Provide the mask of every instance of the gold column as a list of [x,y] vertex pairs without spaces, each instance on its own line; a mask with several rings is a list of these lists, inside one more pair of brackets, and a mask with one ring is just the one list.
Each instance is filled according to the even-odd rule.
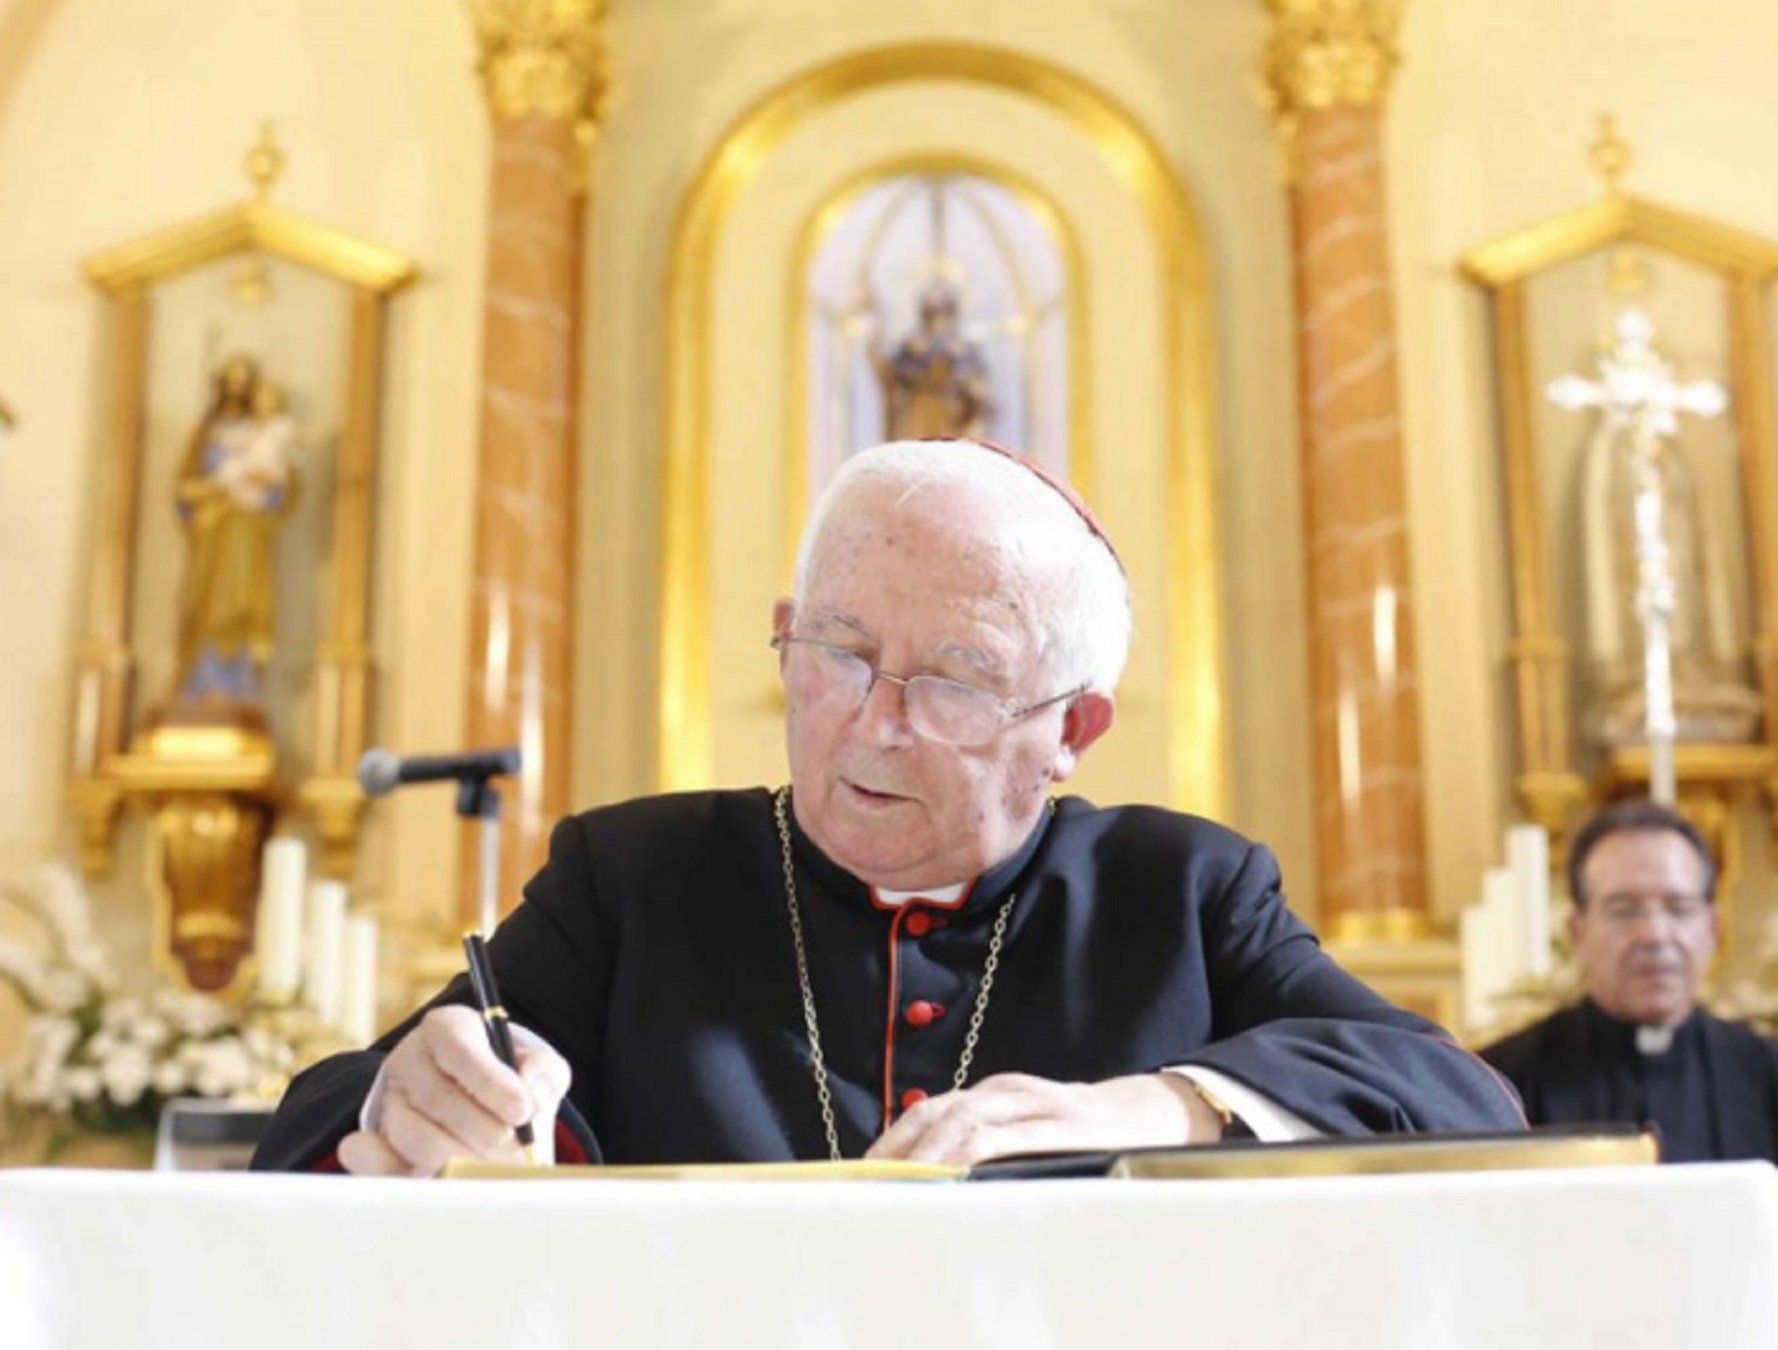
[[1524,285],[1517,280],[1500,286],[1491,296],[1496,339],[1498,409],[1504,453],[1511,544],[1515,634],[1510,652],[1524,763],[1515,787],[1527,812],[1557,839],[1565,837],[1570,811],[1586,788],[1569,766],[1568,650],[1553,621],[1542,517],[1537,505],[1542,499],[1531,428],[1532,392]]
[[145,290],[135,285],[114,298],[112,305],[115,396],[108,441],[111,476],[103,525],[95,540],[87,638],[80,648],[77,664],[71,797],[81,826],[84,868],[90,876],[108,873],[113,863],[112,826],[121,805],[121,792],[103,773],[108,759],[125,751],[135,662],[131,644],[129,576],[135,549],[148,355],[149,301]]
[[[1734,411],[1748,512],[1757,604],[1753,656],[1762,697],[1766,741],[1778,743],[1778,477],[1773,468],[1778,459],[1778,432],[1773,425],[1771,358],[1767,329],[1765,278],[1752,273],[1740,273],[1728,280],[1728,305],[1735,397]],[[1765,785],[1778,829],[1778,773],[1768,775]]]
[[1299,410],[1302,433],[1320,905],[1324,930],[1338,940],[1415,937],[1427,931],[1422,795],[1406,494],[1400,429],[1382,149],[1382,104],[1392,68],[1402,0],[1267,0],[1275,25],[1262,61],[1263,97],[1280,131],[1288,168],[1297,310]]
[[327,601],[327,634],[316,653],[316,744],[313,775],[301,788],[301,800],[315,820],[322,874],[349,879],[356,864],[359,822],[365,799],[354,777],[355,767],[367,741],[373,670],[368,639],[370,550],[374,505],[376,449],[381,412],[381,373],[386,301],[375,289],[360,285],[351,292],[351,336],[346,375],[346,415],[337,453],[333,527],[335,555]]
[[[515,903],[524,880],[544,858],[550,825],[568,806],[575,458],[574,387],[578,364],[580,249],[586,164],[604,90],[602,0],[482,0],[470,3],[493,124],[481,409],[466,741],[475,746],[518,744],[526,757],[522,779],[505,789],[500,902],[503,910]],[[473,918],[479,893],[479,836],[466,829],[461,858],[460,913]]]

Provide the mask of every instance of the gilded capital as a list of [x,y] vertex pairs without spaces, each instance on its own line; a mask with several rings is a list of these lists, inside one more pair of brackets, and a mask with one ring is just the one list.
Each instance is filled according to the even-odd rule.
[[1293,154],[1296,130],[1304,114],[1336,107],[1380,108],[1398,60],[1397,36],[1404,0],[1265,0],[1274,22],[1259,64],[1261,102],[1274,121],[1289,156]]
[[479,68],[493,115],[502,120],[534,115],[571,120],[590,129],[598,124],[606,88],[606,54],[603,30],[604,0],[468,0],[480,52]]

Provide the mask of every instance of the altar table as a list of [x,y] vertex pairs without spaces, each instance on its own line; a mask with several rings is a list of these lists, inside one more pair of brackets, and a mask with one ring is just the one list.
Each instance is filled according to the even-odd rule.
[[1037,1181],[978,1184],[891,1182],[408,1181],[323,1177],[0,1171],[0,1345],[9,1350],[119,1350],[124,1347],[354,1350],[373,1347],[898,1347],[1246,1348],[1736,1350],[1778,1347],[1778,1170],[1760,1162],[1679,1167],[1238,1181]]

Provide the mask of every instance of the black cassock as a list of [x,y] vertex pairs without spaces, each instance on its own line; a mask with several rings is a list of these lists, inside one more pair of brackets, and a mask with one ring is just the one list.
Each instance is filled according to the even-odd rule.
[[[1013,857],[978,879],[959,902],[885,906],[792,826],[797,885],[812,987],[843,1153],[859,1156],[910,1099],[949,1090],[965,1042],[998,910],[1015,895],[968,1082],[1007,1070],[1082,1082],[1185,1064],[1207,1066],[1257,1090],[1329,1135],[1518,1128],[1523,1118],[1505,1082],[1431,1023],[1394,1007],[1338,968],[1286,905],[1271,852],[1205,820],[1148,807],[1106,809],[1065,797]],[[511,1019],[547,1039],[573,1068],[569,1102],[608,1163],[826,1158],[770,794],[755,790],[646,798],[565,819],[553,834],[550,859],[489,945]],[[260,1168],[306,1169],[322,1165],[353,1124],[380,1062],[411,1020],[365,1051],[332,1057],[295,1080],[254,1160]],[[470,1002],[466,979],[459,978],[434,1001]]]
[[1760,1159],[1778,1162],[1778,1043],[1699,1009],[1677,1028],[1667,1049],[1654,1054],[1639,1049],[1636,1024],[1619,1021],[1587,999],[1483,1050],[1482,1055],[1508,1076],[1520,1090],[1530,1122],[1537,1125],[1612,1122],[1656,1125],[1665,1161]]

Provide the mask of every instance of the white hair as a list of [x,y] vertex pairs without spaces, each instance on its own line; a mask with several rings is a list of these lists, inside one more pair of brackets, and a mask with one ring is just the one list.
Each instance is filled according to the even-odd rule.
[[1032,572],[1045,576],[1053,602],[1043,605],[1037,619],[1039,653],[1051,676],[1063,687],[1113,693],[1127,661],[1133,623],[1127,578],[1110,548],[1058,488],[1013,459],[971,441],[895,441],[852,455],[841,467],[812,508],[802,534],[795,563],[793,601],[800,609],[811,585],[827,526],[862,489],[885,485],[902,490],[902,500],[925,488],[953,488],[992,505],[998,542]]

